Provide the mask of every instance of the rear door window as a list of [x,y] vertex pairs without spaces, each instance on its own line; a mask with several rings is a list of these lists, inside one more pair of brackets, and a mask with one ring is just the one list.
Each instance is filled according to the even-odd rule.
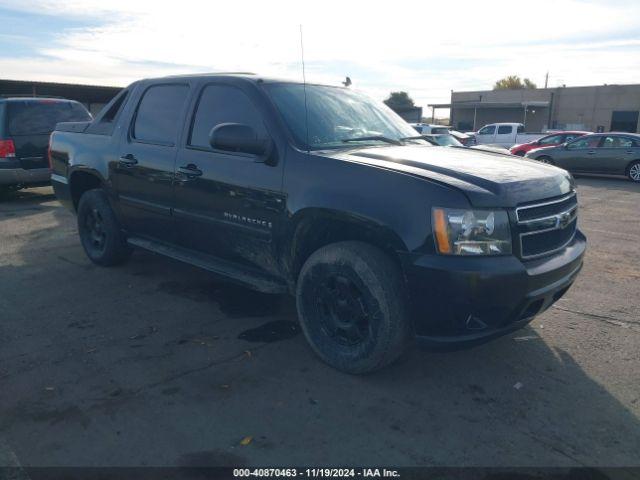
[[133,138],[141,142],[170,146],[176,145],[178,131],[180,127],[184,105],[188,97],[189,87],[185,84],[172,84],[170,85],[157,85],[149,87],[145,92],[139,105],[135,118],[132,133]]
[[612,136],[606,136],[602,144],[602,148],[631,148],[635,145],[632,139],[626,137]]
[[512,126],[504,126],[504,125],[498,127],[498,134],[511,134],[512,132]]
[[91,117],[89,113],[81,104],[76,102],[43,99],[41,100],[35,100],[15,101],[7,102],[7,119],[8,133],[13,136],[34,135],[48,135],[55,129],[55,125],[60,122],[90,121]]
[[584,137],[574,141],[568,144],[567,147],[572,150],[589,149],[598,147],[601,137],[599,136],[595,137]]

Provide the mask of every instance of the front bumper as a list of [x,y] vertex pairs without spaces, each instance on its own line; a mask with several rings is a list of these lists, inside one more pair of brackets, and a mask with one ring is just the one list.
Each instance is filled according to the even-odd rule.
[[403,259],[407,277],[416,333],[419,343],[428,346],[434,346],[451,344],[468,345],[477,344],[508,333],[524,326],[564,295],[576,278],[582,266],[586,245],[586,237],[578,230],[572,242],[562,250],[548,257],[524,262],[514,256],[494,257],[455,257],[436,255],[408,256]]
[[15,168],[0,168],[0,186],[24,185],[47,184],[50,180],[50,168],[25,169],[17,167]]

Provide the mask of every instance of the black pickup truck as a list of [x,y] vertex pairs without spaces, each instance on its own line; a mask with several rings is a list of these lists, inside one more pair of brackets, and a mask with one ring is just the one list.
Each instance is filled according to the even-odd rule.
[[52,182],[59,199],[77,214],[80,239],[89,259],[100,265],[115,265],[127,259],[133,247],[146,249],[198,266],[256,290],[295,295],[302,329],[315,352],[330,365],[353,374],[382,368],[399,357],[416,339],[425,345],[476,344],[523,327],[568,291],[582,266],[587,240],[577,228],[578,206],[572,176],[560,168],[470,149],[433,146],[383,105],[351,89],[276,80],[248,74],[216,74],[141,80],[124,89],[92,122],[59,124],[51,137]]

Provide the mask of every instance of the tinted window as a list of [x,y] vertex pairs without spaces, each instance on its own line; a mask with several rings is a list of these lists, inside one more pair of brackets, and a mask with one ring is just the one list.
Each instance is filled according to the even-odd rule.
[[188,85],[157,85],[147,89],[139,105],[133,130],[133,137],[141,141],[169,145],[175,145],[182,112],[188,93]]
[[508,134],[512,133],[512,127],[510,126],[499,126],[498,129],[498,134]]
[[592,137],[586,137],[578,139],[567,145],[568,149],[585,149],[596,148],[600,141],[601,137],[597,136]]
[[494,134],[495,130],[495,126],[485,126],[487,127],[483,127],[478,133],[480,135],[490,135]]
[[606,136],[602,144],[602,148],[631,148],[635,146],[633,140],[629,138],[625,137],[615,136]]
[[562,143],[562,140],[563,136],[561,135],[554,135],[542,138],[537,142],[541,145],[549,145],[558,144]]
[[98,115],[97,119],[92,123],[87,132],[97,134],[110,135],[113,131],[115,125],[115,121],[120,112],[122,111],[128,97],[129,92],[125,90],[121,92],[110,102],[104,108]]
[[105,113],[100,119],[100,122],[104,122],[109,123],[113,122],[116,117],[121,110],[123,106],[128,95],[128,91],[123,91],[114,98],[114,100]]
[[519,125],[517,128],[517,133],[524,133],[525,129],[523,125]]
[[211,85],[204,88],[199,101],[194,119],[189,145],[197,147],[210,149],[209,134],[214,127],[222,123],[239,123],[248,125],[254,128],[260,138],[265,138],[267,134],[260,113],[247,96],[240,90],[234,87],[218,85]]
[[448,128],[440,127],[435,127],[431,129],[431,133],[434,134],[448,134],[449,132]]
[[8,109],[8,130],[10,135],[25,135],[50,134],[54,129],[57,122],[90,121],[91,117],[87,110],[80,104],[75,102],[51,100],[43,99],[44,100],[12,101],[7,103]]

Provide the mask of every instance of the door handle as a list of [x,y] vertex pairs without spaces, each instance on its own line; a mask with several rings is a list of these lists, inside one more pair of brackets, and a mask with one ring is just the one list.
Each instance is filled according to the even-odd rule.
[[119,165],[123,166],[124,167],[131,167],[137,164],[139,162],[138,161],[134,155],[129,153],[124,155],[120,157],[119,161]]
[[178,168],[178,173],[188,178],[193,178],[197,177],[202,176],[203,173],[196,165],[192,164],[187,164],[189,165],[185,165]]
[[596,153],[595,150],[591,150],[587,152],[587,154],[592,155]]
[[634,152],[633,150],[630,150],[626,151],[626,154],[633,154]]

